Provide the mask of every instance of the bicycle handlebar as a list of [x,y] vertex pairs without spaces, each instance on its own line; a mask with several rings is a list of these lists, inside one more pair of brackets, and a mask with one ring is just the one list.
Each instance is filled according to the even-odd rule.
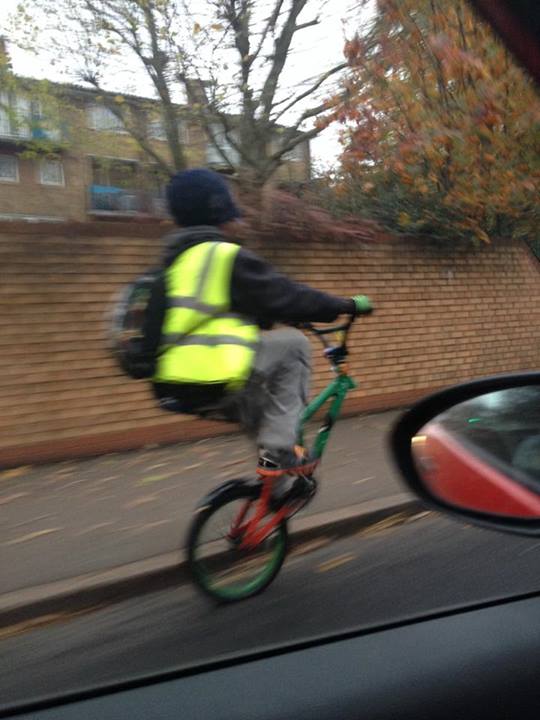
[[355,318],[351,318],[350,322],[336,326],[321,329],[317,328],[310,324],[306,324],[305,328],[310,331],[317,336],[321,336],[325,335],[345,331],[343,332],[347,332],[350,328]]
[[[312,323],[302,323],[297,326],[310,332],[319,338],[324,348],[324,353],[336,371],[339,365],[343,364],[348,354],[347,343],[348,334],[352,326],[359,314],[355,313],[349,315],[349,319],[345,322],[335,326],[319,328],[315,327]],[[328,342],[325,336],[334,333],[342,333],[338,345],[333,345]],[[368,311],[359,313],[365,315],[371,314],[372,308],[371,307]]]
[[[351,314],[348,321],[335,326],[320,328],[316,328],[310,323],[302,323],[299,327],[307,330],[319,338],[325,349],[325,354],[332,363],[339,357],[342,361],[347,354],[346,344],[348,333],[357,316]],[[330,334],[343,332],[343,335],[340,345],[336,346],[331,345],[327,340],[325,336]]]
[[351,315],[348,321],[339,325],[335,326],[320,328],[315,327],[312,323],[303,323],[298,326],[301,328],[307,330],[317,336],[322,336],[334,333],[343,332],[348,333],[357,316],[355,315]]

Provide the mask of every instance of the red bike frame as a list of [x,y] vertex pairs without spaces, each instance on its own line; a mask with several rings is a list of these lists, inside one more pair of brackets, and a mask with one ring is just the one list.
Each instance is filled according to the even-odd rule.
[[[253,549],[271,535],[277,526],[285,519],[296,512],[299,507],[303,502],[302,500],[292,504],[286,504],[276,512],[271,511],[270,502],[273,478],[262,478],[262,488],[260,497],[254,501],[250,500],[246,501],[232,524],[229,537],[232,541],[242,537],[239,548],[243,550]],[[244,522],[246,515],[254,502],[257,510],[251,519]],[[267,515],[271,515],[266,522],[258,526]]]

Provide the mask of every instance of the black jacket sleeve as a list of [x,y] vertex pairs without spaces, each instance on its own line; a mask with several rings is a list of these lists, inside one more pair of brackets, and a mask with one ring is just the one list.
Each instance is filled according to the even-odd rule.
[[268,263],[250,251],[242,248],[237,255],[233,269],[231,295],[232,310],[255,318],[262,327],[269,327],[274,322],[332,322],[341,314],[354,313],[354,300],[334,296],[294,281],[279,273]]

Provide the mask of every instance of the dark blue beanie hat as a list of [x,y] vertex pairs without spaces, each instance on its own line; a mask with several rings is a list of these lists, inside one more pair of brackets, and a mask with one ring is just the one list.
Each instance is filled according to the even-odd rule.
[[177,224],[186,227],[200,225],[220,225],[240,217],[241,213],[235,204],[230,191],[224,178],[217,173],[207,169],[200,168],[182,171],[174,175],[167,187],[167,199],[170,212]]

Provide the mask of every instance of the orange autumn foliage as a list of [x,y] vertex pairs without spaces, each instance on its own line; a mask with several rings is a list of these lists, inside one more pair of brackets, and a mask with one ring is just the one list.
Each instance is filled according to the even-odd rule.
[[378,0],[376,14],[368,30],[348,41],[344,50],[351,69],[347,79],[348,97],[335,115],[344,125],[342,140],[344,146],[338,196],[343,210],[350,211],[346,201],[359,212],[372,217],[397,233],[421,235],[445,241],[464,238],[488,242],[498,235],[521,236],[533,243],[539,242],[540,198],[540,100],[532,83],[487,26],[460,0],[450,3],[443,0]]

